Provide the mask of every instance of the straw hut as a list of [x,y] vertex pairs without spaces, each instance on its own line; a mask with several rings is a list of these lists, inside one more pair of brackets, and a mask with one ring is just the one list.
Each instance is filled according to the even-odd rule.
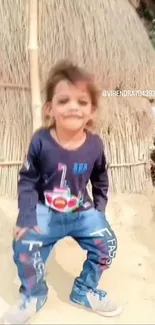
[[[4,0],[0,7],[0,42],[1,46],[0,55],[0,155],[0,195],[16,196],[17,173],[23,161],[26,150],[34,128],[36,119],[40,119],[40,97],[43,104],[44,97],[43,88],[49,69],[60,59],[69,58],[94,73],[99,86],[104,90],[153,90],[155,85],[155,53],[148,37],[147,33],[134,8],[128,0],[19,0]],[[108,159],[111,192],[141,192],[145,190],[150,179],[148,172],[147,163],[149,159],[149,149],[152,138],[152,114],[150,102],[146,97],[103,96],[100,103],[100,111],[97,130],[103,138]],[[36,44],[38,38],[38,51]]]

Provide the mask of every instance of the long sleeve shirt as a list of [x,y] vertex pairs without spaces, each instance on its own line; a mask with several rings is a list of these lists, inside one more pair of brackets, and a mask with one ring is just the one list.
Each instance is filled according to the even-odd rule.
[[[21,227],[33,227],[37,225],[36,208],[37,203],[41,202],[54,210],[63,213],[73,212],[79,210],[87,210],[94,206],[98,210],[104,212],[107,204],[107,195],[109,183],[103,144],[101,138],[97,135],[89,133],[88,132],[86,140],[80,148],[70,151],[61,147],[51,135],[50,130],[45,128],[38,131],[33,135],[25,162],[19,173],[18,190],[18,204],[19,212],[17,220],[17,225]],[[87,185],[89,181],[91,181],[92,187],[92,192],[93,200],[89,195],[87,189]]]

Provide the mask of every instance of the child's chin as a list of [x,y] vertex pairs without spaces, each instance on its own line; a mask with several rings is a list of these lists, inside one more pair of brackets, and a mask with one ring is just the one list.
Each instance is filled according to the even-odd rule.
[[66,130],[67,130],[70,131],[68,130],[73,131],[77,131],[82,128],[83,128],[83,123],[77,123],[74,121],[71,122],[73,123],[66,123],[65,126]]

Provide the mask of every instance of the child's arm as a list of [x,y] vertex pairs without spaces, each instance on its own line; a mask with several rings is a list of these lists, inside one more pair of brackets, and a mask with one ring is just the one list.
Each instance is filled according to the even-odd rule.
[[19,212],[17,222],[17,226],[22,228],[26,227],[31,228],[37,226],[36,210],[36,206],[38,201],[38,193],[36,187],[40,177],[38,165],[38,161],[40,148],[40,143],[39,138],[35,136],[32,140],[30,144],[27,156],[24,165],[21,169],[19,173],[18,190],[18,204]]
[[108,175],[107,168],[106,160],[104,152],[103,144],[101,138],[100,141],[100,152],[94,166],[90,179],[92,186],[92,193],[95,207],[98,211],[102,211],[105,212],[105,209],[107,204],[108,198],[107,196],[109,185]]

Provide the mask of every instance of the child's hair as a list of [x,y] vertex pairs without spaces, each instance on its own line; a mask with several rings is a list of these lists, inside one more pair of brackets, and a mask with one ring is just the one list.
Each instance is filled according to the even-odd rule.
[[[54,125],[54,121],[49,117],[49,107],[48,103],[52,100],[55,88],[58,83],[63,80],[67,80],[71,83],[76,85],[77,82],[84,82],[84,85],[85,84],[91,99],[92,104],[92,108],[94,112],[97,110],[98,106],[99,92],[95,83],[93,80],[93,78],[88,72],[76,65],[75,65],[67,60],[63,60],[59,62],[50,70],[49,77],[46,84],[45,92],[46,98],[44,108],[43,116],[45,124],[48,128]],[[93,129],[94,125],[94,121],[89,121],[87,126],[85,127],[91,130]]]

